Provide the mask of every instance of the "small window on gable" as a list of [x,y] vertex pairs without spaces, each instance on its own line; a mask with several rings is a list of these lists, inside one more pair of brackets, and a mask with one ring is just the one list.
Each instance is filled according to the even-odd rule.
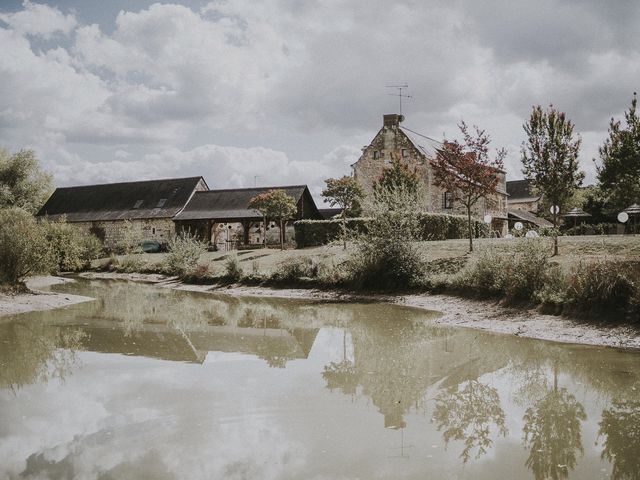
[[373,153],[373,158],[375,159],[379,159],[380,157],[380,152],[376,150]]
[[160,199],[157,204],[156,208],[161,208],[166,204],[167,200],[168,199]]
[[154,228],[152,228],[152,234],[155,235],[156,233],[156,229]]
[[446,209],[452,209],[453,207],[453,196],[451,192],[444,192],[443,197],[443,208]]
[[141,207],[144,202],[144,200],[137,200],[134,205],[133,208],[133,209],[137,209],[141,208]]
[[402,149],[401,154],[402,154],[402,158],[407,158],[409,157],[409,153],[408,149]]

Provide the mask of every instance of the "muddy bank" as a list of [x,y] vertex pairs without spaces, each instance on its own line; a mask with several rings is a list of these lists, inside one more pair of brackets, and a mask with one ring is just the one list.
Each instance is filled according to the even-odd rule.
[[496,302],[473,300],[446,295],[423,294],[411,295],[355,295],[332,291],[309,289],[272,288],[260,286],[245,286],[239,285],[227,286],[193,285],[180,283],[177,279],[154,275],[106,273],[85,273],[80,275],[87,278],[120,279],[154,283],[161,287],[229,295],[331,300],[338,301],[376,301],[394,303],[441,312],[442,316],[433,321],[440,324],[465,327],[494,332],[552,341],[636,349],[640,348],[640,330],[627,326],[614,326],[544,314],[532,309],[517,309],[505,307]]
[[0,317],[15,314],[53,309],[93,300],[89,297],[43,291],[41,289],[58,284],[73,282],[73,279],[49,276],[31,277],[26,283],[32,293],[24,293],[7,295],[5,294],[0,294]]

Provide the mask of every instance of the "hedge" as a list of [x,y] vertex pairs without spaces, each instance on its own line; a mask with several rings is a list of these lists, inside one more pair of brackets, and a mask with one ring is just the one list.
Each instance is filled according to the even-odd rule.
[[[439,240],[467,238],[467,216],[431,213],[422,213],[420,217],[420,240]],[[342,229],[342,219],[330,219],[328,220],[299,220],[294,223],[296,244],[298,248],[322,245],[340,238]],[[347,229],[351,232],[365,233],[371,219],[366,217],[347,219]],[[475,238],[489,236],[489,226],[482,222],[472,219]]]

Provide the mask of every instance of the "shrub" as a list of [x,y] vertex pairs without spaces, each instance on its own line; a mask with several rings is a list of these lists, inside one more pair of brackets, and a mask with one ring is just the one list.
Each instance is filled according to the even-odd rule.
[[187,232],[184,232],[179,235],[171,239],[168,245],[168,254],[164,263],[164,268],[166,272],[172,275],[183,276],[192,270],[195,269],[201,256],[206,250],[206,245],[197,239],[197,237]]
[[64,219],[54,222],[45,223],[47,230],[47,239],[53,251],[56,265],[58,271],[77,271],[89,266],[91,261],[99,257],[103,249],[102,244],[98,238],[91,234],[82,232],[74,226],[67,223]]
[[625,262],[607,260],[587,263],[582,262],[573,268],[568,280],[567,291],[567,299],[575,308],[585,311],[609,311],[620,312],[631,311],[638,297],[638,292],[640,281],[639,265]]
[[36,221],[34,217],[20,208],[0,209],[0,283],[12,285],[20,284],[27,275],[41,273],[49,273],[55,266],[52,250],[47,241],[47,230],[45,225]]
[[464,269],[451,283],[454,288],[461,291],[471,291],[480,295],[493,296],[504,296],[507,301],[535,301],[538,293],[545,285],[552,269],[549,260],[549,249],[545,242],[539,239],[524,239],[517,243],[513,251],[491,248],[484,250],[473,264]]
[[[441,240],[463,238],[467,238],[467,220],[466,216],[421,212],[407,212],[407,214],[415,216],[417,224],[415,235],[416,240]],[[331,219],[329,220],[300,220],[294,223],[296,241],[298,248],[327,244],[340,238],[342,234],[341,219]],[[358,237],[368,232],[374,219],[370,217],[347,218],[347,229],[353,236]],[[479,220],[473,220],[473,226],[476,238],[489,236],[489,226]]]
[[277,282],[288,283],[294,283],[305,278],[317,278],[319,266],[309,257],[302,256],[302,257],[289,258],[280,263],[277,268],[272,274],[270,279]]
[[141,235],[137,232],[133,223],[128,220],[124,220],[121,230],[121,235],[113,249],[113,253],[121,255],[127,255],[137,253],[141,253],[141,249],[140,244],[142,240]]
[[230,281],[237,282],[242,278],[243,274],[243,270],[241,266],[238,258],[235,253],[228,256],[225,262],[225,278]]
[[356,239],[356,251],[344,265],[347,284],[356,289],[383,290],[393,290],[411,288],[421,285],[424,274],[424,262],[415,245],[420,229],[420,217],[414,213],[417,200],[416,192],[409,188],[397,187],[391,190],[384,189],[377,192],[374,203],[371,207],[372,217],[365,234],[359,235]]

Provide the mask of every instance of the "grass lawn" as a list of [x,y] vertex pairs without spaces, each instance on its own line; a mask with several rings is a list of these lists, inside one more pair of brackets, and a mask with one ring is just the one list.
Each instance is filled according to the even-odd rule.
[[[224,272],[226,259],[231,255],[237,255],[243,270],[247,273],[269,274],[274,271],[281,262],[288,259],[306,256],[329,266],[338,264],[347,258],[354,246],[350,246],[345,252],[339,242],[331,245],[282,251],[278,249],[270,248],[232,252],[207,252],[200,259],[200,264],[208,264],[212,273],[216,275]],[[559,237],[560,255],[553,260],[568,268],[578,262],[609,258],[640,261],[640,235],[616,235],[612,236],[587,236]],[[468,251],[468,239],[420,242],[419,247],[427,261],[465,256]],[[506,252],[510,246],[521,239],[475,239],[474,244],[475,251],[471,258],[484,249],[491,248],[504,248]],[[149,267],[163,262],[167,254],[160,253],[156,254],[140,254],[135,257]],[[105,259],[93,261],[94,268],[104,263]],[[543,241],[548,242],[550,251],[552,239],[546,237]]]

